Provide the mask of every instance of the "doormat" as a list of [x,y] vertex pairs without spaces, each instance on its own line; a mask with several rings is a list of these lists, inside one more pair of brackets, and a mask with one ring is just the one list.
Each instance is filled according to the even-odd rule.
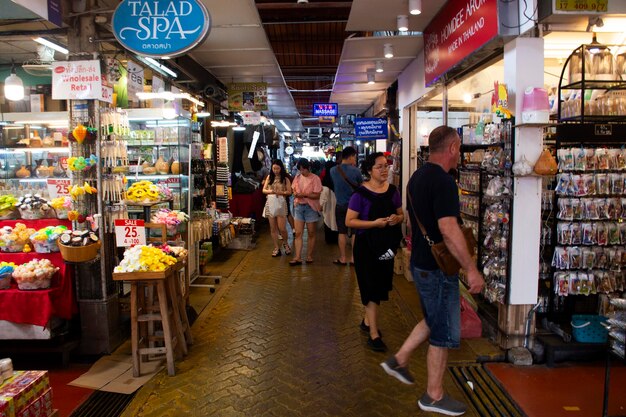
[[456,383],[460,387],[468,401],[474,408],[481,417],[526,417],[526,414],[513,402],[505,391],[503,391],[499,384],[483,366],[479,364],[471,363],[473,364],[450,365],[448,369]]
[[99,391],[96,391],[79,407],[72,413],[70,417],[115,417],[120,416],[126,407],[132,400],[136,394],[123,394]]

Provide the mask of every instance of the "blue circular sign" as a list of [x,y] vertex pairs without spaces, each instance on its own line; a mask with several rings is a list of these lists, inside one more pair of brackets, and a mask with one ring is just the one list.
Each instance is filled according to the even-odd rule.
[[125,48],[142,56],[153,57],[172,57],[180,55],[192,49],[205,39],[209,32],[211,24],[210,16],[202,2],[195,0],[123,0],[118,6],[113,14],[112,23],[114,36]]

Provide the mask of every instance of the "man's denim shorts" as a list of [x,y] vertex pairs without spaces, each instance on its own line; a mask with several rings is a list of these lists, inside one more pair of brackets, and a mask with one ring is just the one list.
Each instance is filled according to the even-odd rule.
[[307,204],[299,204],[294,207],[294,216],[295,220],[301,221],[307,223],[312,223],[317,222],[320,218],[320,213],[311,208],[311,206]]
[[430,329],[429,341],[431,345],[444,348],[458,348],[460,344],[460,303],[459,280],[458,275],[446,276],[441,270],[425,271],[412,266],[413,280],[421,299],[422,308],[426,322]]

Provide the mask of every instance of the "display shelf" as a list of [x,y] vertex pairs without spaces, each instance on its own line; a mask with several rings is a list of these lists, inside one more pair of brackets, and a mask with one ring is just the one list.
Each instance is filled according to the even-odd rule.
[[[626,363],[625,345],[626,333],[626,297],[624,296],[611,299],[610,304],[616,311],[613,318],[609,319],[608,332],[609,341],[608,346],[609,352],[606,361],[605,376],[603,398],[603,408],[602,417],[609,417],[609,394],[611,381],[610,376],[610,372],[612,364],[612,360],[611,356],[615,356],[621,363]],[[617,388],[623,389],[622,386]]]
[[[490,303],[505,303],[508,296],[510,245],[510,226],[513,186],[511,179],[510,166],[506,161],[512,161],[513,120],[503,120],[495,127],[501,139],[488,144],[461,144],[461,166],[458,171],[460,184],[462,191],[460,198],[462,219],[476,226],[475,232],[479,243],[477,257],[478,267],[485,275],[486,286],[483,295]],[[495,183],[491,186],[499,193],[506,192],[510,193],[505,195],[486,195],[492,181]],[[475,150],[483,150],[480,161],[474,160],[468,161]],[[497,166],[490,161],[499,161]],[[466,204],[471,210],[465,209]]]

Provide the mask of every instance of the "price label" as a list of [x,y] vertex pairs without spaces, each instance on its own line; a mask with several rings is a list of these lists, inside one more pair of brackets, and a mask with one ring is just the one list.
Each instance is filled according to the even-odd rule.
[[128,247],[136,245],[146,245],[146,239],[145,224],[144,220],[116,219],[115,224],[116,246],[119,247]]
[[70,179],[47,179],[47,185],[48,191],[50,198],[55,198],[69,195]]

